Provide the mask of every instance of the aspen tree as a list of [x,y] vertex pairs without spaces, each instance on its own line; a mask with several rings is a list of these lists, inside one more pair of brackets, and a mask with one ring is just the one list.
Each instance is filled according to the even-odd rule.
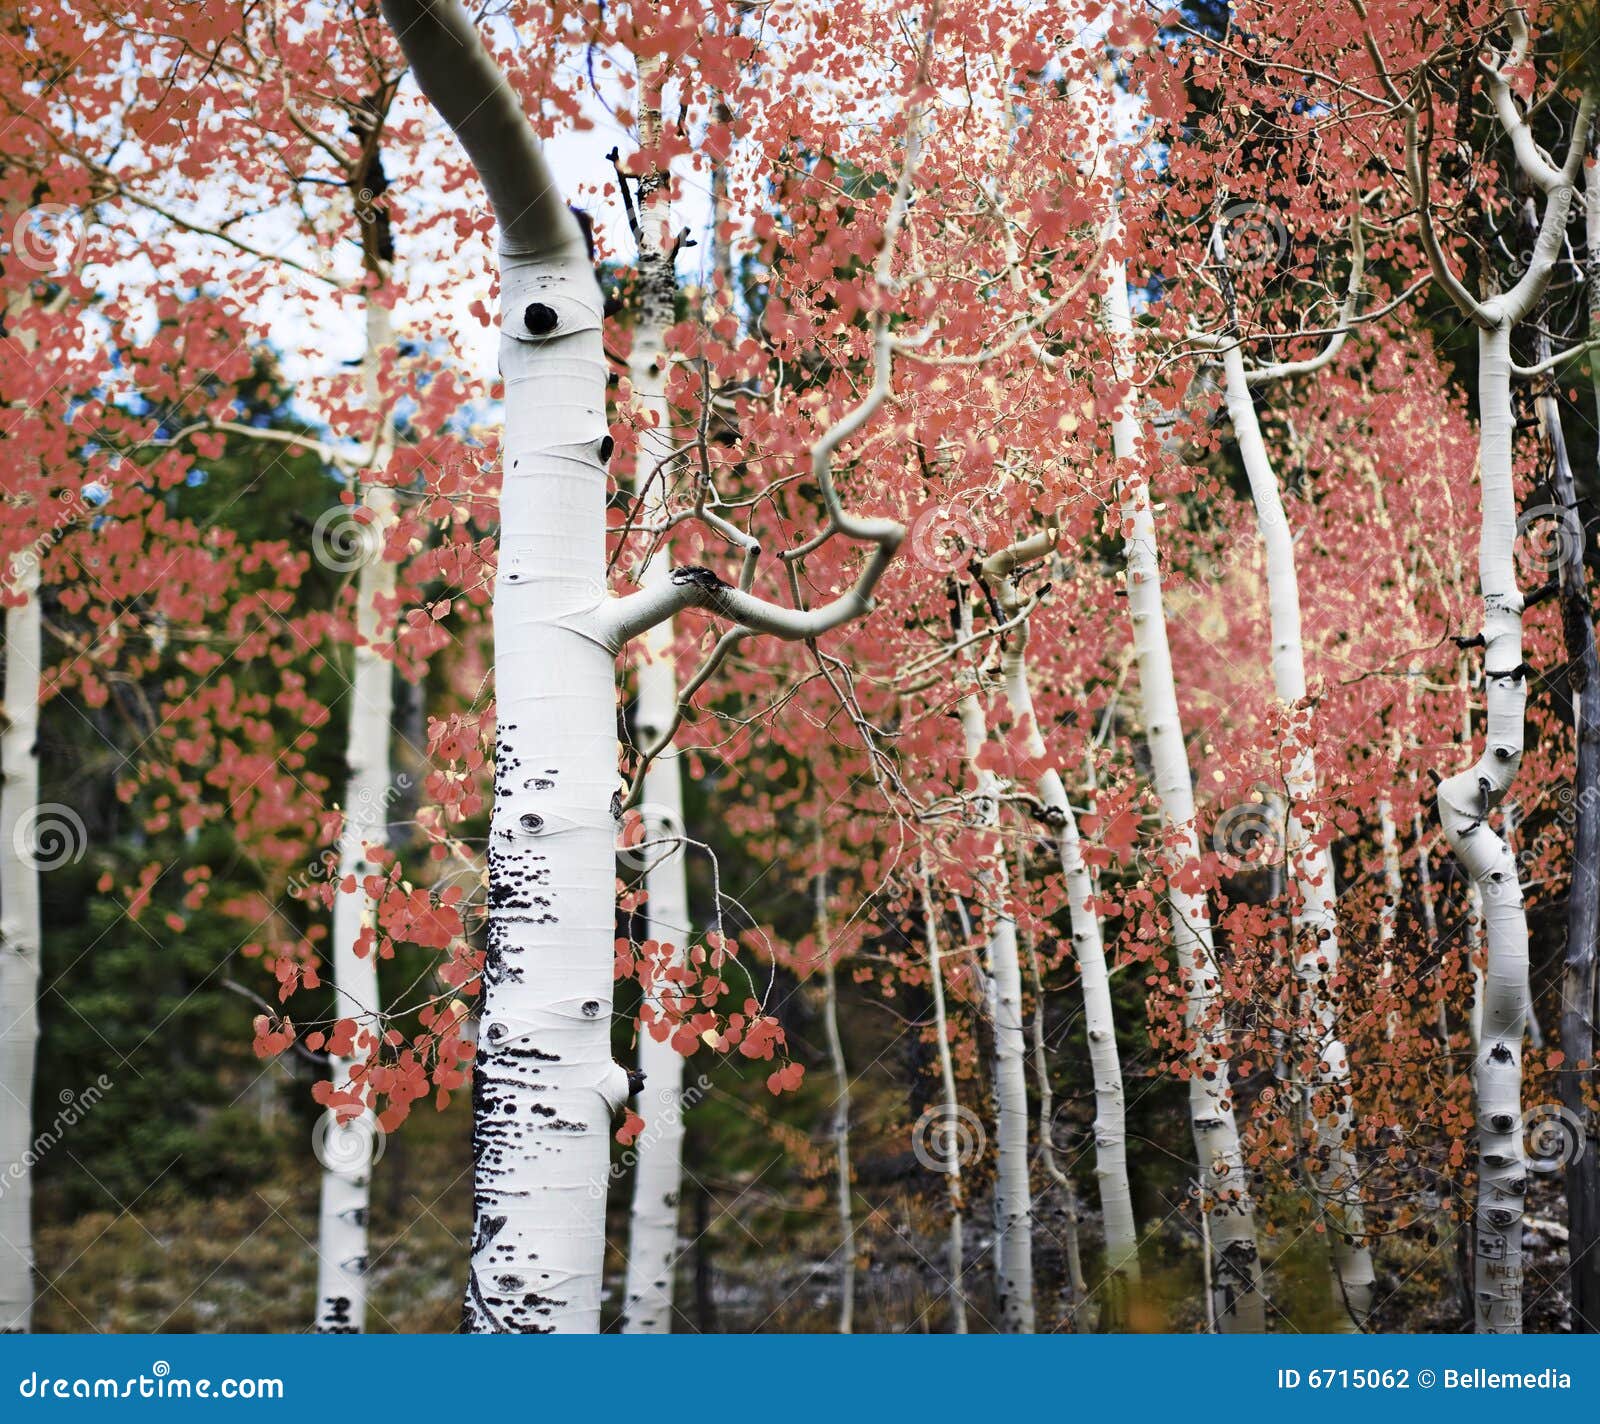
[[1517,514],[1513,475],[1512,334],[1540,302],[1562,253],[1593,111],[1593,94],[1583,94],[1565,156],[1558,166],[1542,152],[1512,90],[1511,76],[1526,60],[1529,37],[1522,11],[1508,5],[1504,17],[1509,40],[1505,51],[1479,60],[1498,123],[1522,178],[1538,196],[1538,230],[1526,268],[1508,290],[1476,297],[1457,275],[1436,230],[1423,159],[1422,112],[1389,76],[1369,24],[1363,34],[1380,82],[1405,124],[1405,172],[1417,215],[1422,248],[1436,282],[1478,333],[1479,476],[1482,508],[1478,566],[1483,630],[1468,644],[1483,647],[1486,716],[1484,749],[1473,765],[1441,780],[1436,803],[1442,829],[1481,902],[1486,966],[1480,995],[1482,1030],[1476,1036],[1476,1096],[1480,1148],[1474,1262],[1477,1331],[1484,1333],[1522,1332],[1522,1229],[1527,1170],[1522,1117],[1522,1042],[1528,1007],[1528,928],[1518,867],[1507,843],[1490,825],[1490,815],[1510,791],[1523,758],[1528,670],[1523,654],[1524,593],[1518,586],[1515,553]]
[[[514,94],[456,0],[384,0],[383,8],[423,91],[453,129],[483,180],[499,224],[502,313],[500,359],[506,406],[498,563],[494,595],[497,737],[489,857],[489,934],[474,1089],[475,1220],[463,1323],[470,1332],[594,1332],[599,1325],[610,1119],[630,1094],[629,1076],[610,1056],[618,745],[614,725],[616,658],[628,642],[689,607],[705,609],[750,631],[794,641],[810,640],[872,611],[874,590],[905,534],[898,522],[855,516],[842,504],[831,477],[835,449],[870,420],[888,396],[892,372],[888,316],[873,318],[873,378],[867,395],[815,442],[810,463],[826,521],[811,547],[839,535],[869,547],[853,586],[815,609],[768,602],[702,568],[675,568],[656,585],[616,599],[606,593],[606,364],[601,338],[603,307],[583,230],[561,199],[539,143]],[[921,127],[915,101],[908,109],[906,150],[874,274],[881,291],[891,292],[894,241],[908,202]]]

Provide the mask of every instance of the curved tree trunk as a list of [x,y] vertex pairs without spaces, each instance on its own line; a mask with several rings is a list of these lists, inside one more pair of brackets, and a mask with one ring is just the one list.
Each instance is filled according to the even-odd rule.
[[[484,183],[499,224],[502,315],[500,353],[506,412],[494,615],[497,718],[494,803],[489,836],[489,925],[474,1084],[475,1223],[463,1324],[468,1331],[594,1332],[599,1326],[611,1114],[627,1099],[630,1077],[609,1056],[613,976],[616,786],[615,659],[627,642],[687,607],[702,607],[751,631],[802,642],[864,615],[906,532],[893,520],[857,516],[844,507],[831,478],[834,451],[882,407],[891,386],[893,347],[887,314],[873,317],[874,378],[869,394],[814,442],[810,466],[828,520],[824,535],[872,545],[851,588],[818,608],[804,610],[763,600],[703,569],[687,568],[623,598],[608,598],[606,549],[607,365],[602,339],[603,306],[583,230],[566,206],[518,100],[456,0],[381,0],[423,92],[454,130]],[[894,241],[909,203],[920,133],[919,108],[908,103],[906,150],[873,276],[882,292],[891,287]]]
[[[1190,1114],[1207,1223],[1211,1305],[1223,1332],[1262,1332],[1266,1325],[1253,1204],[1245,1173],[1226,1060],[1218,1051],[1223,1045],[1221,989],[1206,898],[1168,882],[1170,921],[1185,997],[1185,1021],[1191,1037]],[[1141,706],[1157,794],[1170,841],[1181,860],[1199,860],[1191,776],[1177,702],[1161,589],[1154,520],[1148,486],[1139,470],[1139,432],[1129,392],[1112,422],[1113,449],[1120,471],[1128,604],[1139,671]],[[1123,263],[1108,263],[1105,310],[1121,378],[1126,380],[1132,331]]]
[[485,183],[499,221],[502,314],[500,352],[506,407],[498,559],[493,599],[497,713],[494,797],[489,839],[489,919],[474,1089],[474,1221],[463,1323],[468,1332],[596,1332],[599,1326],[611,1115],[627,1096],[627,1076],[611,1059],[617,756],[614,647],[593,625],[606,585],[606,363],[601,336],[603,305],[582,231],[565,205],[515,97],[455,0],[383,0],[383,7],[425,93],[461,139]]
[[1485,748],[1473,766],[1442,781],[1437,795],[1441,826],[1481,899],[1487,960],[1481,1002],[1481,1027],[1475,1060],[1479,1135],[1479,1175],[1476,1213],[1475,1290],[1478,1331],[1517,1334],[1522,1328],[1522,1229],[1526,1175],[1521,1104],[1521,1054],[1528,995],[1528,930],[1517,866],[1508,845],[1489,825],[1489,815],[1509,791],[1522,759],[1527,688],[1522,643],[1523,597],[1516,583],[1514,548],[1517,521],[1512,470],[1513,415],[1510,395],[1511,359],[1509,324],[1479,329],[1480,472],[1482,503],[1479,578],[1484,611],[1486,726]]

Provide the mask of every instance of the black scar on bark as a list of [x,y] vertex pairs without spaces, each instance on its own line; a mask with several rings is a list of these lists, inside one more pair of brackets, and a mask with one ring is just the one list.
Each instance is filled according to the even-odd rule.
[[351,1301],[345,1296],[325,1298],[326,1313],[324,1318],[316,1327],[318,1333],[338,1334],[357,1333],[351,1321]]
[[670,576],[671,582],[678,586],[690,584],[707,591],[726,589],[730,586],[712,570],[699,566],[683,566],[672,570]]
[[548,335],[556,329],[559,323],[559,315],[553,307],[543,303],[530,303],[525,308],[523,315],[524,325],[531,334],[537,336]]

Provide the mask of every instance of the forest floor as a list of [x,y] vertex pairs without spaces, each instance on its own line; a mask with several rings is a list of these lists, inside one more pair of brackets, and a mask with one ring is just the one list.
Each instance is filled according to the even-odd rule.
[[[248,1191],[205,1201],[174,1201],[154,1182],[142,1197],[69,1220],[51,1220],[47,1202],[35,1240],[44,1287],[35,1328],[52,1332],[301,1332],[313,1318],[318,1179],[312,1154],[284,1152],[275,1172]],[[692,1114],[674,1328],[686,1332],[828,1332],[837,1328],[842,1270],[828,1143],[771,1121],[753,1123],[747,1097],[714,1087]],[[469,1101],[464,1094],[443,1113],[421,1110],[388,1141],[374,1178],[369,1329],[378,1332],[452,1332],[457,1326],[471,1210]],[[951,1329],[946,1248],[948,1216],[940,1182],[918,1166],[904,1138],[904,1101],[863,1088],[855,1102],[856,1331],[937,1333]],[[1377,1243],[1379,1330],[1453,1333],[1467,1328],[1467,1304],[1450,1222],[1433,1222],[1426,1231]],[[1165,1195],[1145,1208],[1147,1266],[1144,1298],[1131,1329],[1203,1330],[1198,1232],[1180,1205],[1160,1216]],[[1092,1328],[1104,1293],[1095,1252],[1100,1228],[1092,1210],[1080,1222],[1084,1268],[1094,1306],[1074,1315],[1066,1282],[1071,1222],[1057,1193],[1036,1203],[1035,1265],[1040,1331]],[[1333,1328],[1322,1237],[1305,1232],[1266,1243],[1272,1329],[1316,1332]],[[1563,1332],[1564,1207],[1558,1176],[1531,1176],[1526,1297],[1530,1332]],[[973,1177],[965,1268],[971,1329],[995,1329],[989,1206],[981,1173]],[[624,1259],[617,1244],[608,1252],[606,1320],[617,1313]],[[612,1195],[611,1242],[626,1242],[626,1181]]]

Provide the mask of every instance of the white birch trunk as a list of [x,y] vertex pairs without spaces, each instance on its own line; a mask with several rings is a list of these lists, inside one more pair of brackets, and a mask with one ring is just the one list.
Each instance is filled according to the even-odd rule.
[[[1069,1301],[1067,1315],[1069,1329],[1092,1328],[1098,1314],[1084,1275],[1082,1262],[1079,1201],[1072,1180],[1061,1167],[1056,1156],[1052,1134],[1054,1103],[1045,1038],[1046,1022],[1043,974],[1034,938],[1029,932],[1021,937],[1029,965],[1034,1002],[1031,1023],[1031,1049],[1037,1099],[1036,1118],[1040,1152],[1045,1171],[1062,1195],[1066,1228],[1062,1244],[1066,1258]],[[1120,1305],[1120,1291],[1112,1290],[1114,1304]]]
[[1510,395],[1511,363],[1509,322],[1479,330],[1480,473],[1482,508],[1479,574],[1484,611],[1486,738],[1483,752],[1473,766],[1442,781],[1437,803],[1442,827],[1481,900],[1486,959],[1482,992],[1475,995],[1474,1018],[1478,1022],[1475,1065],[1479,1136],[1479,1181],[1476,1213],[1475,1292],[1479,1332],[1519,1333],[1522,1325],[1522,1226],[1526,1177],[1521,1106],[1521,1051],[1528,996],[1528,931],[1517,867],[1509,846],[1489,826],[1488,815],[1509,791],[1522,757],[1527,686],[1522,651],[1523,596],[1517,586],[1514,556],[1516,513],[1512,466],[1514,420]]
[[[926,944],[929,958],[930,979],[941,1081],[944,1143],[949,1144],[961,1116],[948,1035],[948,1021],[936,917],[931,890],[931,869],[925,858],[919,881]],[[948,1272],[951,1284],[952,1326],[954,1334],[969,1333],[964,1285],[964,1197],[959,1153],[947,1146],[940,1156],[946,1179],[950,1210],[947,1247]]]
[[0,1333],[28,1333],[34,1297],[31,1197],[32,1106],[38,1029],[37,997],[41,946],[39,875],[31,831],[38,804],[37,736],[42,640],[38,561],[30,550],[12,558],[10,587],[24,602],[5,611],[4,721],[0,726]]
[[[1335,1301],[1342,1324],[1360,1330],[1371,1310],[1374,1276],[1365,1236],[1357,1163],[1352,1145],[1354,1128],[1348,1061],[1340,1027],[1339,956],[1334,869],[1317,810],[1318,783],[1313,749],[1302,741],[1290,747],[1284,775],[1290,803],[1286,815],[1288,859],[1297,899],[1293,917],[1296,974],[1301,986],[1302,1010],[1316,1033],[1317,1068],[1307,1087],[1307,1108],[1317,1139],[1313,1186],[1332,1238]],[[1300,602],[1294,548],[1276,474],[1263,440],[1238,341],[1224,345],[1225,398],[1252,493],[1267,564],[1272,674],[1276,696],[1288,708],[1296,708],[1307,694]]]
[[[390,631],[382,620],[396,588],[396,564],[383,558],[384,543],[395,518],[393,489],[372,483],[363,494],[370,521],[353,536],[364,557],[356,576],[357,630],[346,745],[347,784],[340,842],[339,881],[355,880],[354,891],[338,893],[333,903],[331,960],[336,1018],[355,1020],[359,1033],[382,1033],[376,953],[357,954],[358,937],[375,912],[363,882],[371,872],[368,849],[386,845],[391,781],[392,663],[376,647]],[[379,1129],[371,1108],[341,1124],[331,1108],[325,1115],[315,1143],[322,1168],[318,1233],[317,1333],[361,1333],[365,1329],[371,1172]],[[369,410],[387,424],[378,387],[378,368],[392,342],[391,315],[380,300],[366,301],[365,399]],[[341,1093],[351,1090],[351,1067],[366,1057],[360,1051],[352,1058],[332,1058],[330,1065],[332,1086]],[[374,435],[374,465],[381,470],[391,447],[386,431]]]
[[[1140,1281],[1137,1231],[1127,1170],[1125,1097],[1103,936],[1097,911],[1093,907],[1095,887],[1083,858],[1076,820],[1059,773],[1053,766],[1039,774],[1035,787],[1055,829],[1059,863],[1067,886],[1073,946],[1080,974],[1096,1106],[1094,1129],[1097,1179],[1105,1232],[1107,1276],[1119,1317],[1125,1312],[1128,1297]],[[1047,755],[1033,706],[1026,659],[1028,628],[1025,621],[1011,631],[1001,666],[1005,692],[1015,724],[1026,729],[1025,750],[1036,762]]]
[[601,301],[580,231],[563,213],[543,250],[501,246],[506,315],[501,347],[506,413],[499,563],[494,598],[497,735],[494,803],[490,834],[490,918],[480,1050],[474,1074],[476,1223],[466,1310],[471,1331],[596,1331],[599,1321],[610,1119],[628,1087],[610,1052],[616,773],[614,653],[583,626],[605,585],[605,476],[599,450],[606,433]]
[[[685,1128],[683,1118],[684,1059],[670,1043],[640,1032],[637,1066],[645,1081],[638,1103],[646,1125],[636,1143],[622,1327],[623,1333],[668,1333],[671,1329]],[[674,315],[675,281],[670,257],[667,176],[651,170],[640,188],[639,317],[628,363],[634,398],[650,423],[641,433],[635,473],[636,493],[643,499],[643,522],[653,526],[666,509],[665,474],[659,467],[672,453],[672,423],[666,398],[667,356],[663,339]],[[670,843],[684,834],[681,762],[669,744],[655,756],[645,773],[641,810],[647,850],[645,936],[673,947],[672,964],[683,961],[691,931],[684,846]],[[634,724],[638,743],[651,750],[674,723],[678,697],[673,621],[669,618],[642,635]],[[641,61],[639,80],[645,99],[641,116],[641,140],[650,149],[660,141],[660,112],[654,65]],[[670,579],[667,560],[658,554],[648,559],[639,577],[642,587],[659,591]]]
[[[824,1021],[831,1070],[836,1086],[830,1131],[834,1140],[836,1175],[836,1205],[840,1228],[841,1284],[839,1334],[853,1334],[855,1297],[856,1243],[849,1134],[850,1118],[850,1084],[838,1019],[837,979],[832,956],[826,904],[826,878],[819,867],[814,886],[816,926],[823,967]],[[818,844],[821,849],[821,828],[818,824]]]
[[[519,103],[456,0],[382,0],[383,10],[424,92],[460,139],[487,189],[500,229],[502,328],[500,358],[506,405],[500,535],[494,601],[497,707],[495,793],[489,840],[489,920],[474,1088],[475,1223],[463,1324],[469,1332],[595,1332],[599,1325],[611,1116],[628,1097],[630,1076],[610,1057],[614,930],[615,820],[619,813],[614,660],[625,644],[685,606],[705,607],[748,628],[792,640],[810,639],[872,610],[873,592],[906,533],[896,521],[858,517],[843,508],[831,479],[833,450],[877,411],[890,392],[892,350],[886,317],[875,320],[873,390],[812,447],[812,471],[829,518],[826,533],[874,544],[852,588],[819,608],[805,611],[764,601],[702,569],[677,570],[659,586],[610,600],[606,581],[606,360],[602,340],[603,305],[582,231],[565,204]],[[907,205],[915,162],[917,119],[912,105],[907,154],[875,276],[887,290],[895,231]]]
[[997,1166],[995,1186],[996,1274],[1002,1329],[1008,1333],[1034,1333],[1035,1323],[1031,1250],[1032,1208],[1028,1147],[1027,1052],[1016,924],[1009,910],[1008,875],[999,843],[999,784],[994,772],[977,764],[988,733],[985,716],[977,691],[969,689],[960,700],[960,713],[966,756],[976,781],[976,812],[981,826],[993,832],[993,852],[980,882],[991,903],[993,922],[987,947],[987,994],[994,1046],[993,1070],[997,1105]]
[[1523,12],[1509,5],[1503,15],[1510,46],[1504,55],[1479,60],[1491,98],[1521,177],[1543,197],[1528,263],[1508,292],[1475,299],[1450,267],[1436,234],[1423,175],[1419,113],[1405,103],[1408,183],[1417,206],[1424,252],[1435,278],[1478,331],[1480,532],[1479,562],[1486,717],[1484,750],[1474,765],[1440,782],[1437,800],[1441,826],[1482,901],[1486,964],[1481,995],[1481,1027],[1475,1057],[1479,1168],[1474,1275],[1477,1330],[1482,1333],[1520,1333],[1522,1326],[1522,1235],[1526,1174],[1521,1103],[1521,1044],[1528,1003],[1528,929],[1518,871],[1510,846],[1489,826],[1489,815],[1511,790],[1523,753],[1527,680],[1522,648],[1523,596],[1517,585],[1514,553],[1517,519],[1513,466],[1512,331],[1540,304],[1563,250],[1596,97],[1591,88],[1580,98],[1562,167],[1555,167],[1540,147],[1514,95],[1509,77],[1525,60],[1531,39]]
[[500,355],[506,406],[498,559],[493,601],[497,708],[495,788],[489,840],[489,914],[479,1048],[474,1071],[474,1224],[463,1323],[468,1332],[597,1332],[599,1325],[611,1116],[628,1096],[627,1074],[611,1059],[617,770],[615,647],[600,613],[606,587],[606,364],[601,335],[604,308],[582,232],[568,210],[514,95],[454,0],[383,0],[383,7],[424,91],[461,140],[483,180],[499,221],[502,316]]
[[[1222,1331],[1243,1333],[1264,1331],[1265,1315],[1253,1205],[1246,1180],[1227,1063],[1218,1053],[1222,1038],[1220,983],[1206,898],[1168,884],[1170,922],[1185,995],[1185,1019],[1193,1040],[1189,1086],[1190,1112],[1207,1223],[1211,1305]],[[1127,565],[1126,587],[1139,675],[1141,708],[1162,817],[1180,859],[1199,860],[1188,755],[1179,716],[1161,588],[1154,519],[1148,485],[1137,471],[1139,431],[1130,393],[1112,420],[1113,453],[1121,469],[1121,504]],[[1108,263],[1105,316],[1117,358],[1119,378],[1128,378],[1132,328],[1123,263]]]
[[[1382,984],[1386,994],[1392,994],[1394,985],[1393,946],[1396,938],[1398,909],[1404,894],[1397,826],[1391,801],[1387,796],[1380,796],[1378,805],[1381,853],[1384,873],[1385,899],[1380,912],[1378,931],[1381,959]],[[1385,1038],[1392,1043],[1397,1029],[1397,1011],[1391,1007],[1385,1015]]]

